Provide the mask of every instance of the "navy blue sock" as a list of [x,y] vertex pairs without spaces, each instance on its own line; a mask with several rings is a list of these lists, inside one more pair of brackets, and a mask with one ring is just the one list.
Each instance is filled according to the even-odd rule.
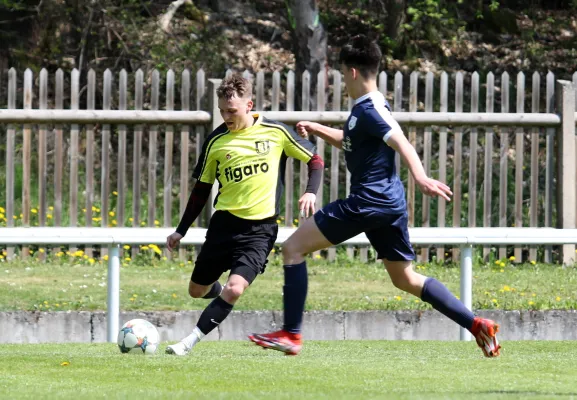
[[421,295],[422,300],[430,304],[437,310],[461,326],[469,330],[471,329],[473,324],[474,314],[464,306],[464,304],[460,301],[440,282],[433,278],[427,278],[424,284]]
[[300,333],[308,287],[308,279],[306,261],[301,262],[303,263],[291,265],[284,265],[285,284],[283,288],[284,320],[283,330],[293,333]]
[[202,333],[206,335],[219,325],[229,314],[233,308],[233,305],[229,304],[223,299],[219,296],[214,299],[205,309],[201,315],[197,323],[197,327]]

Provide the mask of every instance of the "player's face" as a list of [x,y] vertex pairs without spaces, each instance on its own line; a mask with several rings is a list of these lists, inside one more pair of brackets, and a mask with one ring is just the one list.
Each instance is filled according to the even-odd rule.
[[246,128],[248,123],[251,119],[250,111],[252,111],[253,103],[250,99],[239,97],[235,95],[229,99],[221,98],[218,100],[218,104],[221,115],[229,130],[234,131]]
[[354,91],[355,83],[358,73],[357,69],[347,67],[344,63],[341,67],[341,72],[343,73],[343,77],[346,88],[349,96],[353,98],[357,97],[353,93]]

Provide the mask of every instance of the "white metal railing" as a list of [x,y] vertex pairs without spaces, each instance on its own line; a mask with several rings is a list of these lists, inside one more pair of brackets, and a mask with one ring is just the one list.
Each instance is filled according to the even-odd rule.
[[[0,228],[0,244],[11,245],[94,245],[109,246],[107,313],[107,341],[115,342],[119,324],[119,311],[120,266],[119,249],[120,245],[132,245],[149,244],[164,245],[166,237],[173,232],[173,228],[84,228],[33,227],[29,228]],[[461,270],[460,285],[460,297],[467,308],[472,309],[472,283],[473,245],[577,245],[577,229],[531,228],[410,228],[411,242],[416,245],[457,245],[461,247],[460,266]],[[206,230],[201,228],[192,228],[181,241],[181,245],[200,245],[204,243]],[[294,232],[295,228],[280,227],[276,244],[281,244]],[[370,244],[365,234],[361,234],[342,243],[349,244],[366,245]],[[470,333],[461,327],[460,340],[470,340]]]
[[[209,124],[212,120],[211,114],[205,111],[161,111],[139,110],[56,110],[20,109],[0,109],[0,123],[29,124],[39,123],[46,124],[60,124],[64,123],[91,124]],[[395,119],[402,124],[416,126],[424,126],[428,125],[443,126],[463,125],[472,126],[537,126],[542,127],[557,126],[561,125],[561,116],[551,113],[466,113],[444,112],[392,112]],[[296,112],[278,111],[268,111],[261,113],[271,119],[290,124],[295,124],[300,121],[310,120],[322,123],[343,124],[351,113],[347,111],[300,111]]]

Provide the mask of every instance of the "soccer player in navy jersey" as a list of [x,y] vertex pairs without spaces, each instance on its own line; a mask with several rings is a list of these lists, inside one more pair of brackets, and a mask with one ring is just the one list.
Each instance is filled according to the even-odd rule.
[[284,305],[284,324],[282,330],[271,333],[250,335],[249,339],[262,347],[275,349],[290,355],[297,355],[302,349],[301,326],[307,290],[306,254],[335,245],[364,232],[382,260],[392,282],[396,287],[421,299],[472,333],[486,357],[497,357],[500,349],[496,336],[498,325],[493,321],[477,317],[442,284],[434,278],[426,277],[414,271],[412,265],[415,256],[408,233],[407,209],[404,189],[395,167],[395,153],[399,153],[421,191],[426,195],[444,197],[448,202],[452,193],[447,185],[427,176],[418,155],[392,116],[390,106],[377,87],[376,79],[382,55],[378,45],[362,35],[354,36],[340,51],[340,61],[348,94],[356,100],[343,130],[335,129],[312,122],[305,121],[297,123],[297,132],[303,136],[314,134],[344,151],[347,167],[351,174],[350,195],[345,199],[332,202],[314,214],[314,218],[306,220],[282,246],[285,280],[283,301]]

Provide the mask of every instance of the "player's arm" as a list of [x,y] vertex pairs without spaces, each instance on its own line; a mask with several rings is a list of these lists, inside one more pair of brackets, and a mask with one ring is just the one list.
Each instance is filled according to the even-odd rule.
[[426,174],[420,159],[415,149],[406,138],[399,124],[393,117],[389,109],[383,105],[377,105],[372,109],[366,110],[363,117],[366,119],[368,133],[381,139],[389,146],[399,153],[400,157],[407,166],[415,181],[421,190],[425,195],[436,196],[440,196],[449,201],[452,193],[449,187],[443,183],[428,177]]
[[213,132],[204,143],[199,159],[192,176],[197,180],[189,198],[185,211],[175,232],[167,237],[166,245],[169,251],[172,251],[186,234],[189,228],[199,215],[206,203],[210,195],[213,184],[216,178],[216,169],[215,162],[210,153],[210,148],[212,144],[219,136]]
[[310,134],[315,135],[324,140],[333,146],[342,149],[342,143],[344,135],[343,130],[332,128],[318,123],[307,121],[302,121],[296,124],[297,133],[302,137],[306,137]]
[[401,131],[389,135],[385,142],[396,151],[397,151],[408,168],[415,181],[423,193],[430,196],[440,196],[449,201],[452,193],[449,187],[443,183],[427,176],[420,159],[415,149]]
[[324,162],[321,156],[317,154],[316,146],[307,139],[295,133],[293,129],[287,126],[283,125],[284,133],[283,149],[288,156],[295,158],[307,164],[308,172],[308,180],[305,192],[299,200],[299,208],[301,216],[308,218],[310,215],[314,214],[315,210],[316,194],[320,186],[324,169]]

